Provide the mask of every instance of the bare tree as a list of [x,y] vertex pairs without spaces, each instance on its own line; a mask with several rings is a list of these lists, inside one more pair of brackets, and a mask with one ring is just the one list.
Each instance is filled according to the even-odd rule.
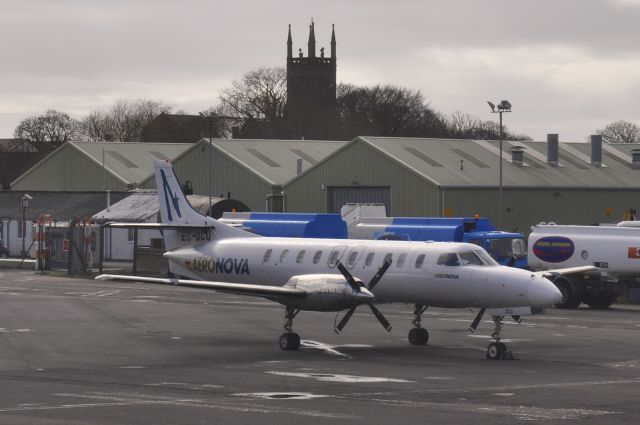
[[240,134],[244,137],[257,137],[276,138],[285,136],[284,114],[287,92],[286,69],[278,66],[277,68],[259,68],[249,72],[240,79],[233,81],[231,88],[225,89],[220,93],[221,109],[218,113],[239,120]]
[[65,113],[52,110],[48,110],[45,114],[27,118],[21,121],[14,131],[14,136],[17,140],[10,146],[10,150],[15,151],[35,151],[46,152],[54,149],[66,142],[78,136],[79,123],[75,120],[71,118]]
[[139,99],[135,100],[123,99],[119,99],[108,112],[96,111],[90,113],[82,122],[82,130],[89,140],[97,142],[142,142],[142,129],[162,112],[170,112],[171,107],[160,102],[147,99]]
[[[483,120],[473,115],[460,111],[456,111],[445,117],[445,124],[447,128],[448,137],[455,138],[489,140],[497,140],[500,136],[500,127],[498,121],[487,120]],[[532,140],[529,136],[512,133],[507,127],[503,126],[503,135],[504,139],[513,140],[522,140],[520,141]]]
[[359,135],[419,137],[439,137],[445,134],[445,126],[440,114],[432,110],[425,101],[421,92],[390,85],[367,87],[362,87],[346,84],[339,84],[337,102],[339,125],[342,137],[348,139]]
[[640,143],[640,127],[630,122],[622,120],[618,120],[608,125],[603,129],[597,130],[596,133],[602,135],[602,138],[605,143],[613,144],[617,144]]

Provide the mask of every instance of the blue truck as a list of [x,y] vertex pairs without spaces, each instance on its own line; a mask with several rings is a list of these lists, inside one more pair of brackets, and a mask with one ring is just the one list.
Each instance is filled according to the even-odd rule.
[[448,218],[434,217],[386,217],[386,210],[382,204],[347,204],[342,209],[340,214],[274,213],[224,213],[221,221],[264,236],[333,238],[338,239],[359,239],[468,242],[481,246],[495,258],[500,264],[522,268],[527,268],[526,237],[520,233],[498,231],[487,218],[473,217]]

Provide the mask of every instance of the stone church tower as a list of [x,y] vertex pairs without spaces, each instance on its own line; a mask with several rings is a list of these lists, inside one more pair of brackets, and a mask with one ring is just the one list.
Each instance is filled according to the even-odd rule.
[[288,136],[292,139],[330,139],[335,132],[336,120],[336,47],[335,32],[332,25],[332,32],[330,50],[330,56],[325,57],[324,46],[320,50],[320,56],[316,56],[316,43],[314,25],[312,20],[310,27],[308,41],[307,58],[303,54],[302,49],[294,56],[290,24],[287,45],[287,101],[285,111],[285,116]]

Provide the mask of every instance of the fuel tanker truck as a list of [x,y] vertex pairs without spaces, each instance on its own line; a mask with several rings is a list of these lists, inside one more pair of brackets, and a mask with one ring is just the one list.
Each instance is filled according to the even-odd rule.
[[616,225],[587,226],[544,224],[532,226],[528,241],[528,266],[534,270],[541,270],[593,265],[600,271],[562,276],[558,276],[552,279],[563,294],[564,300],[556,307],[571,309],[576,308],[583,302],[596,309],[608,308],[621,294],[633,301],[640,300],[640,222],[620,222]]

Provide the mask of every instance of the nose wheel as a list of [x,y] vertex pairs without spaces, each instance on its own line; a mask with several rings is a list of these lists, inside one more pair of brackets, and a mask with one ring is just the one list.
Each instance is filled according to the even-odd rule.
[[300,346],[300,337],[297,333],[293,332],[293,320],[295,316],[299,313],[300,309],[295,309],[291,307],[286,307],[285,314],[285,320],[284,329],[287,331],[281,335],[279,339],[279,344],[282,350],[298,350]]
[[512,352],[508,350],[506,344],[500,341],[501,337],[502,323],[504,316],[493,316],[492,319],[495,326],[494,331],[491,336],[495,339],[495,342],[490,343],[487,348],[486,358],[492,360],[511,360],[515,359],[515,358]]

